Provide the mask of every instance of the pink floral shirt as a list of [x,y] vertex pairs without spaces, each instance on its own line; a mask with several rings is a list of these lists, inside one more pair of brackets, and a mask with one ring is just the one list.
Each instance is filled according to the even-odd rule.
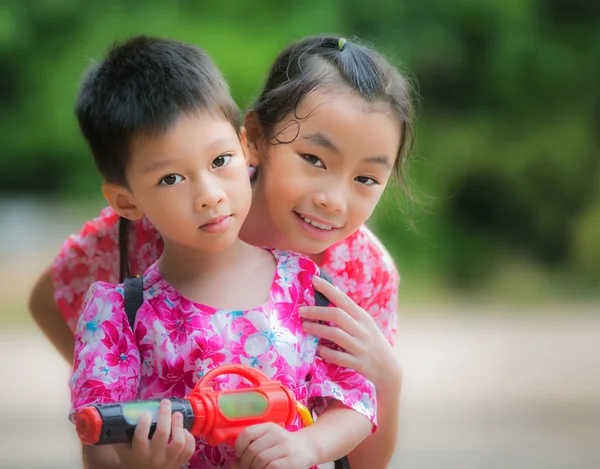
[[[392,258],[376,237],[365,225],[352,235],[327,249],[321,267],[324,272],[330,275],[338,288],[344,292],[372,316],[390,343],[395,341],[397,318],[397,299],[399,276]],[[91,284],[100,281],[116,284],[119,280],[118,215],[108,206],[101,212],[100,216],[86,223],[79,233],[71,236],[64,244],[52,267],[52,275],[55,292],[55,300],[69,326],[74,330],[78,320],[84,298]],[[149,221],[144,218],[130,224],[129,245],[129,259],[132,276],[141,274],[160,257],[163,247],[161,237]]]
[[[189,394],[199,379],[210,369],[229,363],[240,363],[253,366],[288,387],[299,401],[310,407],[322,408],[324,398],[334,398],[376,423],[375,391],[373,385],[360,374],[327,362],[315,355],[318,339],[303,332],[297,308],[302,305],[314,305],[314,292],[310,277],[318,273],[318,268],[311,260],[296,254],[272,250],[276,260],[276,270],[267,304],[245,311],[222,310],[193,302],[180,295],[161,275],[155,262],[144,274],[144,302],[138,311],[133,331],[124,312],[123,286],[100,282],[93,284],[86,298],[76,332],[74,371],[70,383],[73,410],[88,404],[172,396],[181,398]],[[185,468],[227,468],[235,456],[232,448],[225,444],[211,448],[201,439],[197,439],[195,453]],[[217,388],[231,388],[238,384],[235,378],[229,375],[215,379]],[[288,430],[295,431],[302,425],[297,417]]]

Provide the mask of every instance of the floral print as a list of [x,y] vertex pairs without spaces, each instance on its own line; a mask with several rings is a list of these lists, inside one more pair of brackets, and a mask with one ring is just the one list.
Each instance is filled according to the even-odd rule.
[[[399,276],[392,258],[375,236],[365,225],[353,234],[326,250],[321,267],[333,279],[335,284],[360,306],[371,314],[390,343],[394,342],[397,323],[397,296]],[[79,233],[71,236],[64,244],[52,267],[52,275],[57,305],[71,329],[75,330],[84,298],[91,284],[97,281],[118,284],[119,260],[118,233],[119,216],[108,206],[101,212],[100,216],[86,223]],[[146,218],[130,223],[129,248],[131,274],[137,275],[142,273],[159,258],[163,248],[162,241],[158,233]],[[173,325],[169,333],[177,335],[179,330]],[[286,269],[282,265],[282,278]]]
[[[137,314],[133,331],[124,312],[124,291],[122,286],[101,282],[94,283],[87,294],[76,331],[74,372],[69,383],[73,410],[89,404],[173,396],[182,398],[187,395],[208,370],[227,363],[241,363],[253,366],[288,387],[300,402],[321,412],[325,398],[337,399],[376,423],[375,391],[372,384],[356,372],[326,362],[316,355],[317,338],[303,333],[297,307],[304,305],[314,305],[314,291],[311,284],[311,277],[318,274],[318,267],[304,256],[273,250],[277,266],[269,300],[263,305],[244,311],[221,310],[187,300],[167,283],[154,263],[144,272],[144,301]],[[230,446],[209,447],[202,439],[197,439],[195,454],[184,468],[227,468],[235,456]],[[237,387],[241,379],[233,375],[218,376],[213,383],[217,389]],[[297,417],[288,429],[293,432],[302,426]]]

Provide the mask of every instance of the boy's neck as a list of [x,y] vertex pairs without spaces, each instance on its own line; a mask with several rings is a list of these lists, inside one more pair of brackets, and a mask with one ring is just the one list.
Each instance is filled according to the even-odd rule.
[[158,267],[162,275],[167,281],[175,286],[181,283],[188,283],[191,281],[199,281],[208,276],[213,276],[217,275],[221,272],[228,270],[246,256],[252,248],[238,238],[230,247],[224,250],[216,252],[207,252],[183,246],[165,240],[163,252],[158,262]]
[[235,310],[244,310],[262,305],[269,299],[275,270],[275,259],[270,252],[247,244],[238,239],[228,249],[213,253],[200,252],[179,246],[174,246],[166,242],[163,254],[157,263],[162,277],[186,299],[220,309]]

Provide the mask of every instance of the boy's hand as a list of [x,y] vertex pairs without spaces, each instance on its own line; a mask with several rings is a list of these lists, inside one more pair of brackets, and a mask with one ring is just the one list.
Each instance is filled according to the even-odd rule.
[[183,415],[178,412],[171,416],[171,402],[165,399],[161,402],[155,432],[151,439],[148,438],[151,424],[151,415],[147,412],[141,417],[135,430],[131,444],[125,444],[113,445],[121,461],[122,467],[128,469],[178,469],[190,459],[194,452],[195,446],[195,440],[189,431],[183,428]]
[[303,437],[303,432],[290,432],[273,423],[266,423],[251,426],[247,428],[237,437],[234,447],[238,459],[232,464],[231,469],[262,469],[267,467],[271,469],[307,469],[314,465],[317,459],[314,450],[307,439]]

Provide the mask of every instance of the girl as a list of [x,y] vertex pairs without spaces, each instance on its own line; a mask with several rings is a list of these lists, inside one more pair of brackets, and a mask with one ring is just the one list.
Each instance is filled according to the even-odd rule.
[[[204,372],[229,362],[249,364],[287,386],[300,402],[312,407],[326,399],[328,403],[315,424],[302,429],[297,418],[286,430],[272,423],[248,427],[238,436],[233,449],[224,444],[213,448],[183,431],[181,415],[171,416],[168,399],[162,402],[155,435],[149,441],[147,419],[135,430],[132,445],[115,445],[122,468],[175,469],[187,463],[188,469],[263,466],[303,469],[344,456],[372,432],[375,414],[373,385],[356,372],[326,362],[315,356],[318,339],[303,332],[297,306],[315,304],[311,277],[318,274],[317,265],[305,256],[251,246],[237,237],[250,208],[251,192],[247,161],[241,143],[246,140],[239,113],[223,79],[211,60],[200,49],[170,40],[139,37],[112,48],[105,59],[89,68],[77,100],[76,112],[80,126],[105,180],[102,192],[116,213],[130,221],[148,217],[162,237],[163,251],[158,260],[145,270],[143,278],[143,301],[134,321],[127,317],[123,286],[99,281],[90,286],[76,331],[74,369],[70,384],[73,410],[89,404],[188,395]],[[216,386],[230,388],[238,384],[232,376],[214,380]]]
[[[390,176],[402,180],[412,135],[412,108],[408,83],[387,61],[373,50],[335,36],[320,36],[305,39],[289,46],[278,56],[271,69],[263,91],[246,117],[249,151],[260,165],[254,184],[252,206],[241,232],[241,238],[252,244],[273,246],[309,254],[346,294],[315,278],[314,286],[332,301],[338,308],[309,308],[300,313],[310,320],[305,323],[306,331],[332,341],[339,347],[319,346],[318,353],[332,363],[353,368],[375,384],[378,403],[378,432],[366,440],[349,455],[353,469],[387,467],[395,446],[401,378],[401,370],[391,346],[395,337],[398,275],[389,255],[373,235],[363,224],[372,213]],[[51,269],[44,274],[34,289],[30,303],[35,320],[66,357],[72,356],[73,345],[72,330],[78,318],[83,296],[94,280],[116,282],[119,278],[119,216],[107,207],[98,218],[86,224],[81,232],[67,240]],[[129,241],[130,264],[133,274],[142,273],[162,252],[163,242],[149,221],[143,218],[133,224]],[[335,323],[337,327],[315,324],[317,320]]]

